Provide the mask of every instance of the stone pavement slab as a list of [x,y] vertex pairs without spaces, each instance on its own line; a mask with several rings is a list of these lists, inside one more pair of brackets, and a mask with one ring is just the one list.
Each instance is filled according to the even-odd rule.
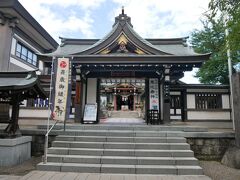
[[[210,178],[204,175],[145,175],[125,174],[113,174],[93,173],[75,173],[63,172],[43,171],[33,171],[22,177],[12,176],[4,176],[3,180],[37,180],[41,179],[48,180],[69,180],[73,179],[78,180],[211,180]],[[3,176],[0,176],[0,180],[2,180]]]
[[22,177],[20,176],[6,175],[0,175],[0,180],[18,180]]

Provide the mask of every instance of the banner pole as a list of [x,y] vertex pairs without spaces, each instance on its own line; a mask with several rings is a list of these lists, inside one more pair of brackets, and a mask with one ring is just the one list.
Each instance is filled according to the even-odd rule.
[[51,103],[52,93],[52,82],[53,78],[54,70],[53,64],[54,66],[54,61],[55,57],[52,57],[51,70],[50,88],[49,97],[48,113],[47,128],[46,134],[45,137],[44,155],[43,163],[45,164],[47,163],[47,159],[48,143],[48,136],[50,121],[51,109],[52,101]]

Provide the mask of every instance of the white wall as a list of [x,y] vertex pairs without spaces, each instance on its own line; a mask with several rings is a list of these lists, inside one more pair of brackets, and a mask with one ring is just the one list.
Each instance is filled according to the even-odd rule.
[[12,38],[11,50],[11,54],[14,55],[15,55],[16,47],[17,42],[15,38]]
[[173,120],[181,120],[182,117],[178,115],[176,116],[170,116],[170,119]]
[[38,67],[40,72],[43,72],[44,70],[44,64],[41,60],[37,61],[39,62],[39,66]]
[[[229,96],[228,94],[222,94],[222,109],[210,110],[211,109],[205,110],[197,110],[195,106],[195,95],[193,94],[187,94],[187,110],[188,108],[187,115],[187,119],[190,120],[231,120],[231,116],[230,111],[226,111],[226,109],[230,109]],[[229,90],[223,89],[200,89],[189,89],[188,92],[225,92]],[[193,109],[195,110],[192,110]]]
[[96,103],[97,97],[96,98],[97,92],[97,79],[95,78],[88,78],[87,81],[87,102],[85,103],[89,104]]
[[230,112],[222,111],[216,111],[212,110],[214,111],[189,111],[187,112],[188,120],[229,120],[231,119],[230,114]]
[[196,108],[195,105],[195,95],[193,94],[187,94],[187,108],[189,109],[193,109],[191,108],[195,109]]
[[229,95],[225,94],[223,94],[222,97],[222,108],[225,109],[230,109],[230,102]]
[[[20,108],[19,113],[19,118],[31,118],[35,119],[40,118],[46,118],[47,120],[48,116],[48,109],[34,108]],[[11,115],[11,110],[10,113]]]
[[32,71],[37,69],[35,68],[31,68],[33,67],[29,66],[26,64],[12,57],[10,59],[10,70],[11,68],[11,64],[12,64],[21,68],[22,69],[29,71]]

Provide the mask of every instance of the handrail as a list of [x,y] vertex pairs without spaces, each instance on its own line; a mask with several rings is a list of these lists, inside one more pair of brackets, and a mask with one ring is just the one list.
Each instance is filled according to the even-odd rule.
[[44,152],[44,156],[43,163],[46,164],[47,162],[47,158],[48,142],[48,135],[53,128],[57,123],[57,120],[56,122],[49,130],[50,121],[49,123],[50,119],[50,113],[51,109],[50,108],[52,104],[51,102],[52,100],[52,85],[54,70],[54,61],[55,57],[52,58],[51,69],[51,74],[50,85],[49,100],[48,113],[47,128],[47,132],[45,136],[45,141]]
[[44,149],[45,147],[44,152],[44,156],[43,163],[46,164],[47,162],[47,158],[48,144],[48,136],[51,131],[58,122],[59,121],[56,121],[47,132],[45,135],[45,144]]

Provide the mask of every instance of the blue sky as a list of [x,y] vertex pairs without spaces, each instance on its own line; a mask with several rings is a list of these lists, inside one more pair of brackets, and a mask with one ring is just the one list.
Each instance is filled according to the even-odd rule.
[[[133,26],[136,32],[144,38],[168,38],[188,36],[195,29],[201,29],[202,27],[200,20],[202,17],[203,13],[207,11],[209,0],[36,0],[32,1],[26,0],[19,0],[20,2],[30,13],[49,33],[55,40],[59,42],[58,37],[79,38],[101,38],[111,30],[114,19],[121,11],[121,7],[124,6],[125,12],[127,15],[131,17]],[[197,83],[198,81],[192,77],[192,73],[186,75],[187,81],[191,83]]]

